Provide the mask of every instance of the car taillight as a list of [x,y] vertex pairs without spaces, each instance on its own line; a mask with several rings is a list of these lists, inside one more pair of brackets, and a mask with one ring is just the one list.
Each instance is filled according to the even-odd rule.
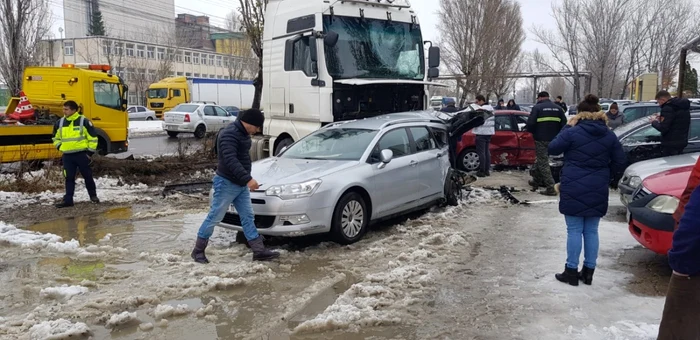
[[185,114],[184,121],[185,122],[190,122],[190,116],[189,114]]

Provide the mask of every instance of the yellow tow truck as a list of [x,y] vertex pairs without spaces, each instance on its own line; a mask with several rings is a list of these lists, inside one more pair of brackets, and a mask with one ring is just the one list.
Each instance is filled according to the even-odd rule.
[[[92,121],[98,133],[98,153],[103,155],[128,151],[128,131],[129,123],[127,110],[127,86],[118,76],[108,73],[110,65],[80,64],[64,64],[60,67],[29,67],[25,69],[22,89],[35,110],[36,120],[19,123],[6,119],[0,119],[0,163],[42,160],[60,158],[61,154],[53,145],[53,126],[63,115],[62,111],[64,102],[70,100],[77,102],[80,108],[79,112]],[[12,113],[20,102],[20,98],[12,97],[6,109],[5,118]]]

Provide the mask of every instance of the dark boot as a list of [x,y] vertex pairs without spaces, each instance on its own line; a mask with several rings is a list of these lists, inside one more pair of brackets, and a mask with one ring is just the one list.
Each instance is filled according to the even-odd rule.
[[198,237],[194,248],[191,254],[192,259],[197,263],[208,264],[209,260],[207,259],[205,254],[205,250],[208,244],[209,239],[206,239]]
[[263,237],[258,235],[258,238],[248,241],[248,243],[253,252],[253,261],[267,261],[271,260],[280,256],[278,252],[267,250],[263,242]]
[[595,269],[587,268],[589,267],[584,266],[581,271],[578,275],[579,280],[583,281],[583,283],[587,285],[591,285],[594,272]]
[[100,202],[99,198],[96,196],[91,196],[90,199],[91,202],[97,204],[101,203]]
[[565,266],[565,269],[563,273],[559,274],[555,274],[555,278],[559,281],[565,283],[567,283],[573,286],[578,286],[579,282],[578,273],[577,269],[575,269],[569,268]]
[[56,206],[54,207],[58,208],[62,208],[73,207],[74,205],[74,203],[70,203],[63,201],[54,205]]

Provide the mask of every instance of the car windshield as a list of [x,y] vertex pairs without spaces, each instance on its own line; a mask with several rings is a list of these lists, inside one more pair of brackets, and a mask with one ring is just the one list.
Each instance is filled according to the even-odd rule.
[[280,156],[282,158],[305,159],[344,160],[349,160],[356,161],[360,159],[377,133],[379,131],[368,129],[338,128],[330,128],[316,131],[293,145]]
[[398,79],[423,80],[424,76],[423,45],[420,26],[409,23],[375,19],[337,16],[324,16],[323,20],[325,32],[333,31],[339,35],[337,43],[334,47],[325,46],[325,53],[328,72],[336,79],[365,78]]
[[168,93],[168,89],[148,89],[147,94],[148,98],[153,99],[158,99],[167,98]]
[[181,104],[177,106],[171,111],[178,112],[192,113],[195,112],[199,107],[199,105],[185,104]]

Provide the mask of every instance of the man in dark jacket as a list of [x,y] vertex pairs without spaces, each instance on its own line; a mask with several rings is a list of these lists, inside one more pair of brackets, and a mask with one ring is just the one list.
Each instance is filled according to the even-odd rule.
[[661,108],[660,116],[653,118],[652,126],[661,132],[661,138],[662,156],[667,156],[680,155],[688,143],[688,138],[690,123],[690,103],[688,99],[684,98],[672,98],[668,91],[661,91],[656,94],[656,99]]
[[532,180],[528,182],[533,188],[545,187],[546,189],[542,194],[550,196],[556,196],[557,194],[554,188],[555,183],[550,170],[548,148],[550,143],[567,123],[567,119],[564,112],[561,107],[550,100],[548,92],[539,92],[537,100],[537,104],[533,107],[526,125],[527,131],[533,134],[536,146],[536,162],[532,172]]
[[562,96],[557,96],[556,99],[555,104],[559,105],[566,114],[568,110],[568,108],[566,102],[564,102]]
[[696,339],[700,339],[700,194],[700,186],[693,190],[683,215],[680,221],[678,229],[674,232],[672,249],[668,253],[669,262],[673,272],[667,292],[666,300],[657,340]]
[[259,184],[251,175],[252,164],[249,152],[252,142],[250,136],[260,132],[264,122],[264,115],[258,109],[250,109],[241,113],[235,122],[228,126],[219,133],[216,147],[218,159],[218,166],[213,182],[214,193],[209,213],[203,222],[199,230],[197,240],[191,256],[197,263],[209,263],[204,252],[216,225],[222,221],[231,204],[233,204],[240,219],[244,234],[253,252],[253,261],[259,261],[270,260],[278,257],[279,253],[267,250],[263,243],[263,237],[258,234],[254,221],[254,214],[251,202],[250,191],[259,189]]

